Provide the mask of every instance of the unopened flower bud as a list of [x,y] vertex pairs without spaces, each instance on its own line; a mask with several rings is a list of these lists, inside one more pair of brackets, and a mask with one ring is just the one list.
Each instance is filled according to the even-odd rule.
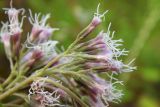
[[32,42],[36,40],[37,41],[40,43],[48,40],[49,36],[51,36],[53,32],[54,31],[59,29],[56,28],[52,28],[47,24],[47,20],[50,18],[50,14],[44,15],[41,17],[40,18],[40,13],[34,15],[36,16],[33,17],[31,10],[29,10],[30,14],[29,20],[32,25],[33,25],[32,30],[30,37],[30,41]]
[[14,56],[18,56],[19,55],[20,47],[21,31],[22,33],[23,18],[24,20],[25,16],[22,16],[22,20],[20,21],[19,22],[19,17],[18,17],[21,12],[22,14],[23,15],[25,11],[23,10],[25,9],[16,9],[12,7],[12,1],[11,3],[11,8],[4,8],[5,12],[8,16],[9,20],[9,26],[8,24],[9,28],[9,32],[11,36],[11,41],[13,45],[12,48],[13,54]]
[[94,13],[94,17],[91,23],[91,25],[96,27],[98,25],[102,22],[102,18],[104,18],[104,16],[108,11],[108,10],[101,14],[99,12],[99,8],[100,4],[98,4],[97,11],[98,12]]
[[4,46],[7,56],[10,56],[10,58],[12,53],[11,52],[11,48],[10,35],[8,25],[8,23],[2,23],[3,25],[0,32],[0,37],[1,41],[4,45]]
[[33,26],[32,29],[31,34],[29,39],[31,40],[29,41],[34,41],[37,37],[38,39],[39,34],[43,31],[41,29],[35,26]]
[[9,47],[10,45],[10,35],[8,27],[8,23],[2,23],[3,25],[1,29],[0,35],[1,41],[2,42],[4,43],[5,47]]
[[43,55],[42,51],[36,49],[34,50],[33,50],[27,54],[26,54],[22,60],[22,63],[24,63],[28,66],[27,67],[31,68],[30,67],[34,66],[35,63],[40,60],[43,56]]
[[99,25],[102,21],[99,17],[96,16],[92,19],[91,26],[97,27],[95,26]]
[[39,42],[41,43],[47,41],[48,39],[52,34],[55,30],[59,30],[56,28],[52,28],[48,27],[47,29],[47,27],[43,29],[42,32],[40,32],[38,39]]
[[14,55],[17,56],[19,55],[19,52],[21,47],[20,43],[21,39],[21,34],[19,33],[17,33],[11,36],[12,46],[12,50]]

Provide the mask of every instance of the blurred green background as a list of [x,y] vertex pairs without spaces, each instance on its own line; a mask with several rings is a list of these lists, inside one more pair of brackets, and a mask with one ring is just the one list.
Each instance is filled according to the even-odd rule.
[[[160,107],[160,0],[14,0],[13,6],[17,8],[24,8],[28,10],[30,8],[34,12],[40,12],[43,14],[51,13],[51,18],[49,22],[52,27],[60,28],[60,31],[55,32],[53,35],[53,39],[59,40],[61,45],[66,48],[75,38],[77,33],[82,29],[90,22],[97,7],[98,3],[102,3],[100,7],[102,12],[108,9],[109,11],[106,16],[106,20],[96,30],[91,36],[95,36],[101,29],[107,30],[109,22],[112,22],[111,30],[116,30],[115,38],[122,38],[124,41],[124,47],[130,51],[129,56],[123,59],[127,62],[136,57],[135,66],[137,66],[137,70],[133,72],[129,73],[124,73],[119,77],[126,82],[124,82],[125,86],[123,87],[124,93],[122,100],[119,104],[110,104],[114,107]],[[6,77],[9,72],[9,64],[5,56],[2,44],[0,44],[0,77]],[[9,7],[10,0],[0,0],[0,20],[3,21],[7,20],[7,19],[2,8]],[[30,26],[27,21],[25,21],[24,32],[24,37]]]

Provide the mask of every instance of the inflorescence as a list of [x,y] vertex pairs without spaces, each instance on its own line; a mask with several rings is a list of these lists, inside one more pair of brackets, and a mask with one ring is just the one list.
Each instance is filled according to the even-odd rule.
[[[107,32],[101,31],[95,38],[88,40],[89,41],[84,40],[98,25],[102,23],[105,18],[105,16],[108,11],[104,11],[101,15],[99,11],[100,4],[98,5],[97,10],[90,24],[83,30],[78,35],[76,39],[67,49],[62,52],[58,51],[57,45],[58,41],[49,39],[52,35],[53,32],[59,30],[58,28],[53,28],[46,22],[50,18],[50,14],[45,15],[41,15],[41,13],[36,13],[34,16],[30,9],[29,11],[30,17],[24,15],[26,11],[22,9],[13,8],[11,1],[11,8],[4,8],[5,12],[8,16],[9,21],[5,22],[2,22],[2,25],[0,35],[0,39],[4,46],[7,58],[9,59],[11,67],[11,73],[7,79],[2,85],[3,90],[0,93],[5,93],[0,95],[0,100],[4,100],[9,97],[15,97],[16,93],[21,93],[25,91],[30,87],[29,94],[25,93],[24,96],[16,99],[20,99],[21,98],[28,103],[33,106],[38,105],[45,107],[49,106],[54,107],[64,106],[67,107],[71,106],[76,107],[104,107],[109,106],[109,103],[112,102],[118,103],[123,94],[121,90],[117,88],[117,84],[122,85],[124,83],[113,76],[125,72],[129,72],[135,70],[135,67],[130,66],[132,61],[128,64],[124,64],[121,59],[120,61],[121,56],[126,56],[128,52],[124,49],[121,49],[122,43],[122,39],[116,40],[113,39],[115,33],[110,31],[111,24],[110,23]],[[24,27],[23,20],[28,17],[28,21],[32,26],[31,32],[27,33],[25,42],[22,41],[23,25]],[[105,78],[101,78],[100,74],[106,74]]]

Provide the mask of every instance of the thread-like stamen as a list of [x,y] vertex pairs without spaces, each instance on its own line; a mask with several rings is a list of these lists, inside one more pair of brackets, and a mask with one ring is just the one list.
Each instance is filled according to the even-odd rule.
[[[48,77],[44,77],[46,78],[42,78],[33,82],[31,85],[31,88],[29,90],[28,99],[31,100],[31,96],[34,95],[38,95],[42,97],[40,100],[41,105],[50,106],[54,106],[52,107],[57,106],[64,106],[62,105],[61,105],[59,100],[60,96],[59,94],[58,96],[58,89],[57,89],[52,92],[46,91],[45,88],[45,82]],[[55,81],[58,82],[60,81]]]
[[94,17],[97,17],[101,19],[102,17],[104,21],[105,19],[105,14],[109,11],[107,10],[101,14],[100,14],[99,10],[100,6],[100,2],[97,7],[96,13],[94,13]]

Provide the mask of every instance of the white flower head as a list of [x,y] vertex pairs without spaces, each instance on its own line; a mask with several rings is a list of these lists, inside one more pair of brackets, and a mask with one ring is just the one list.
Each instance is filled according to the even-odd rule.
[[102,97],[106,104],[109,102],[112,102],[117,103],[121,101],[120,98],[121,98],[123,94],[122,95],[122,90],[117,89],[115,85],[113,84],[117,84],[120,82],[109,83],[111,82],[109,82],[104,89],[104,94],[103,92]]
[[113,72],[110,76],[108,73],[108,75],[110,79],[110,81],[101,80],[103,81],[100,81],[104,83],[100,84],[96,84],[98,88],[102,91],[100,94],[100,96],[103,100],[107,107],[108,105],[109,107],[109,102],[112,102],[117,103],[121,101],[120,99],[123,95],[122,90],[120,90],[116,87],[119,83],[119,85],[123,85],[123,81],[119,81],[119,80],[113,77],[113,73],[114,74]]
[[17,9],[13,8],[12,4],[12,0],[11,0],[10,5],[11,8],[4,8],[5,12],[5,14],[7,14],[9,18],[9,22],[10,32],[12,35],[22,32],[23,21],[25,17],[26,16],[23,16],[21,21],[20,22],[18,17],[20,13],[23,15],[25,11],[22,7],[22,9]]
[[104,39],[104,41],[108,47],[112,52],[113,53],[113,57],[117,58],[121,56],[122,55],[129,55],[127,53],[129,52],[124,49],[120,49],[120,46],[122,46],[121,42],[122,44],[123,40],[122,39],[114,40],[113,41],[114,33],[115,33],[113,30],[112,34],[110,30],[111,24],[110,22],[107,32],[108,33],[103,33],[104,37],[103,35]]
[[57,90],[53,91],[52,93],[48,91],[46,91],[44,85],[45,87],[45,80],[49,77],[45,77],[47,78],[44,78],[37,80],[32,83],[30,89],[29,88],[29,93],[28,97],[30,101],[31,100],[31,96],[33,95],[37,95],[39,97],[35,100],[39,100],[39,101],[41,104],[42,105],[55,107],[53,106],[63,106],[60,104],[59,97],[60,99],[60,95],[57,94]]
[[33,36],[36,36],[40,33],[39,37],[40,41],[48,39],[48,37],[55,31],[60,29],[57,28],[52,28],[47,24],[47,20],[50,18],[50,14],[42,15],[41,17],[41,13],[35,13],[35,14],[33,17],[31,10],[29,10],[30,15],[29,20],[30,22],[33,26],[31,36],[31,40],[34,40],[32,39],[36,37]]
[[41,14],[42,13],[35,13],[34,18],[31,11],[32,10],[29,10],[30,14],[29,20],[30,22],[33,26],[34,27],[41,30],[42,29],[48,27],[49,27],[46,23],[48,22],[46,21],[50,18],[50,14],[44,15],[40,18]]
[[97,57],[99,59],[103,59],[107,61],[108,63],[107,62],[107,67],[111,68],[113,71],[124,72],[130,72],[136,69],[136,67],[132,67],[131,64],[134,60],[133,59],[130,63],[129,61],[129,64],[125,64],[120,60],[118,60],[119,57],[124,55],[128,55],[128,51],[124,50],[126,49],[122,49],[119,47],[123,45],[122,44],[123,40],[121,39],[115,40],[113,39],[114,35],[115,32],[113,31],[112,33],[110,30],[111,24],[110,22],[108,29],[106,33],[105,34],[102,30],[99,34],[99,36],[102,36],[103,37],[103,41],[106,45],[108,49],[107,53],[98,54]]

